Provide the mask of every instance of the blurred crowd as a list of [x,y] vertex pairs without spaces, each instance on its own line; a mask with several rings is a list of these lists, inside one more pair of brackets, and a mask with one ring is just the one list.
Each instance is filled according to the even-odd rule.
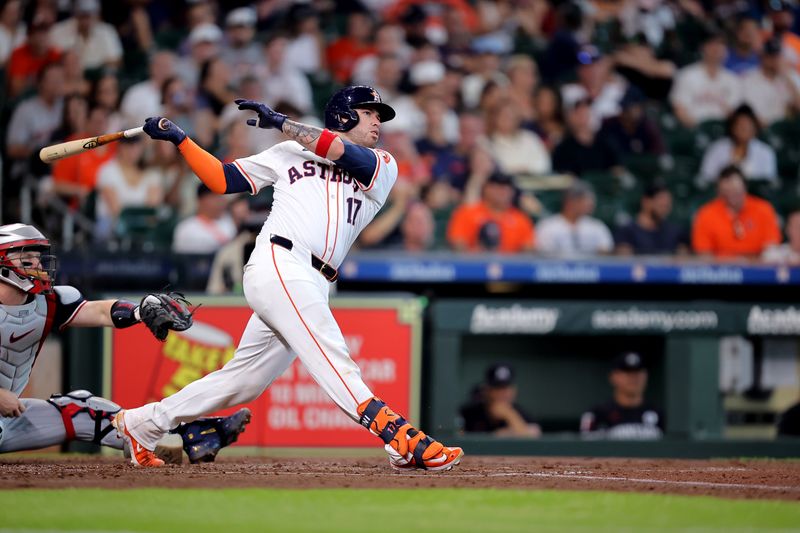
[[238,97],[260,100],[295,119],[320,125],[326,98],[344,84],[369,84],[397,111],[397,118],[382,125],[381,144],[398,161],[399,179],[385,208],[359,238],[360,249],[525,253],[574,258],[604,254],[695,255],[738,260],[800,263],[800,202],[796,203],[800,162],[800,8],[788,0],[256,0],[116,0],[2,0],[0,11],[0,67],[2,71],[2,216],[5,222],[29,218],[56,238],[72,238],[77,245],[212,254],[229,245],[246,249],[272,203],[269,191],[252,198],[219,197],[200,187],[173,145],[136,137],[46,165],[37,159],[40,146],[136,127],[149,116],[166,115],[223,162],[250,155],[285,139],[280,132],[250,128],[232,101]]

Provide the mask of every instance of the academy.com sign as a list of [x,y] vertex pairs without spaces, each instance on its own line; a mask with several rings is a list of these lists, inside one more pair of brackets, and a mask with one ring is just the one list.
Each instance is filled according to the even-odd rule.
[[470,333],[532,333],[543,334],[552,332],[555,328],[560,314],[559,310],[555,308],[537,307],[527,307],[517,304],[507,307],[490,307],[480,304],[475,307],[472,313],[470,324]]
[[716,329],[719,322],[717,313],[713,311],[698,311],[678,310],[674,311],[658,310],[648,310],[632,307],[627,309],[611,310],[597,310],[592,312],[591,319],[591,326],[597,330],[626,330],[671,332],[672,331],[687,331]]

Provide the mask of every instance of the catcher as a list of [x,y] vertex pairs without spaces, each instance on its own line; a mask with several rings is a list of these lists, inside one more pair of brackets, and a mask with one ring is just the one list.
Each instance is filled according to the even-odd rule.
[[[84,390],[52,395],[49,400],[19,398],[28,381],[37,356],[48,334],[55,329],[62,330],[68,327],[107,327],[126,328],[143,322],[158,340],[165,340],[170,330],[182,331],[192,326],[192,314],[184,297],[178,293],[146,295],[138,304],[122,300],[86,300],[74,286],[53,286],[57,258],[50,253],[50,241],[33,226],[21,224],[0,225],[0,453],[41,448],[76,440],[122,449],[124,443],[110,423],[121,406]],[[236,440],[250,419],[250,410],[242,409],[229,417],[201,419],[174,429],[182,437],[183,447],[192,463],[213,461],[218,451]],[[180,449],[169,450],[171,462],[181,462]]]

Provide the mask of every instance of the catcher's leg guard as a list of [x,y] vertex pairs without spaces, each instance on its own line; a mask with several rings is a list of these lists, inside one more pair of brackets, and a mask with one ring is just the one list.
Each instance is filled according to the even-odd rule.
[[232,415],[225,417],[215,417],[203,418],[187,423],[182,424],[171,432],[180,435],[183,441],[183,449],[187,454],[191,463],[213,462],[219,450],[235,442],[251,419],[251,411],[247,408],[242,408]]
[[115,414],[119,412],[121,407],[115,403],[102,397],[95,396],[87,390],[77,390],[64,394],[53,394],[47,402],[59,410],[66,433],[66,441],[77,440],[122,449],[124,443],[113,431],[112,420]]
[[419,468],[424,470],[439,471],[448,470],[459,463],[464,454],[462,449],[457,447],[448,448],[415,428],[401,416],[396,414],[380,399],[374,397],[359,405],[358,412],[360,419],[360,423],[382,439],[390,456],[390,465],[397,469]]

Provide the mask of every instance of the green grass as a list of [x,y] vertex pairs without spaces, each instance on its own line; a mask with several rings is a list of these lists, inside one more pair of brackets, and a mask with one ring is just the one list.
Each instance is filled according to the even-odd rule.
[[730,500],[710,498],[625,493],[467,489],[353,490],[344,489],[314,490],[245,489],[203,490],[138,489],[114,491],[94,489],[0,491],[0,531],[109,531],[219,533],[250,531],[366,532],[377,533],[386,531],[485,532],[503,531],[590,532],[689,531],[693,532],[800,531],[800,504],[790,502]]

